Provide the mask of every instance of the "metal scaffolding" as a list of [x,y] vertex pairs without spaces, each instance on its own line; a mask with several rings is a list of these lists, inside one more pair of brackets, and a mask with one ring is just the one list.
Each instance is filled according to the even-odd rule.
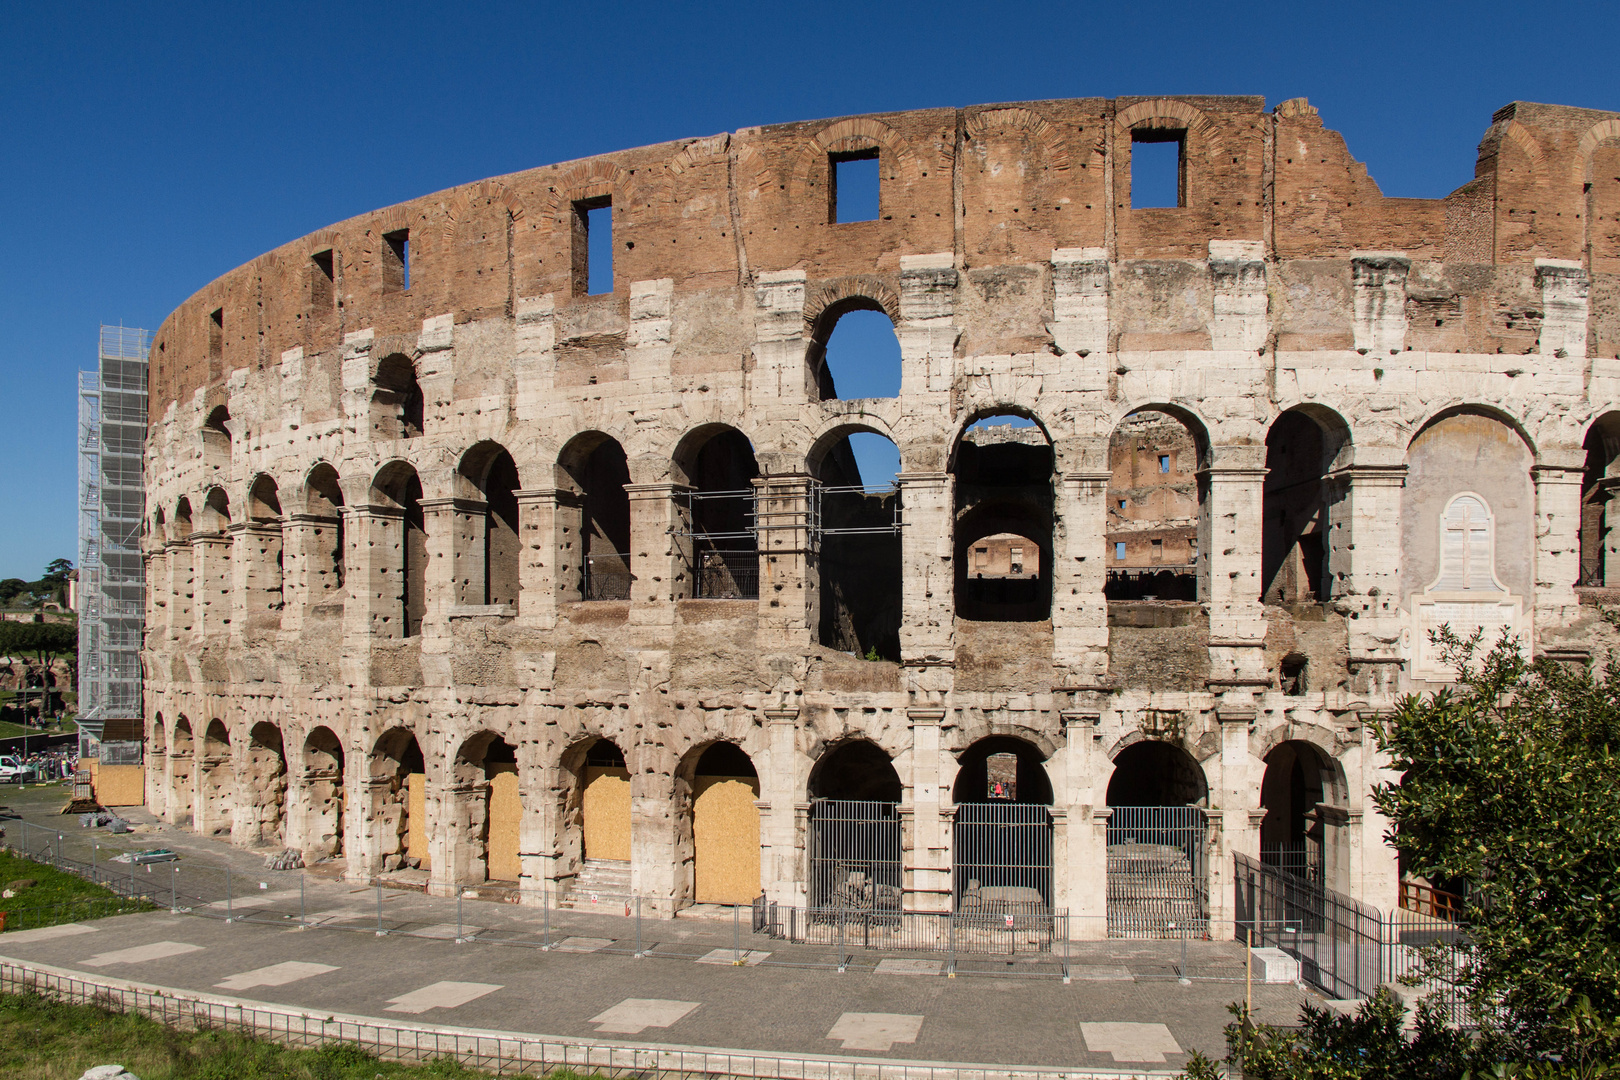
[[144,507],[143,453],[147,422],[147,378],[150,331],[120,326],[100,327],[98,368],[79,372],[79,716],[95,727],[109,718],[142,716],[141,652],[145,595],[141,544]]

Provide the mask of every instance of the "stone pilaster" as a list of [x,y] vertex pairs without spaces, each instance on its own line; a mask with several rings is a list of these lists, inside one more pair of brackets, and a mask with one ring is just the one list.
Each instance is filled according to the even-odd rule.
[[1263,246],[1262,241],[1209,241],[1209,266],[1213,290],[1213,317],[1210,328],[1212,350],[1240,352],[1252,358],[1265,344],[1268,333],[1268,298]]
[[1109,641],[1106,596],[1106,550],[1107,496],[1110,474],[1104,470],[1063,474],[1058,489],[1060,531],[1054,538],[1054,564],[1051,568],[1054,665],[1063,684],[1071,686],[1094,685],[1107,675]]
[[1068,910],[1070,937],[1075,940],[1099,940],[1107,937],[1107,859],[1105,830],[1096,828],[1096,810],[1106,810],[1106,772],[1108,763],[1098,744],[1101,707],[1093,704],[1060,711],[1065,741],[1063,752],[1068,794],[1063,800],[1065,813],[1063,856],[1057,863],[1055,907]]
[[897,476],[904,526],[901,532],[902,562],[902,614],[900,636],[902,664],[910,670],[914,702],[936,706],[951,687],[950,667],[954,662],[954,586],[952,479],[948,473],[901,473]]
[[1584,457],[1579,448],[1561,452],[1544,450],[1539,464],[1532,469],[1535,492],[1535,628],[1538,641],[1543,631],[1566,627],[1578,617],[1578,598],[1573,590],[1580,573],[1580,539],[1582,486],[1584,477]]
[[165,636],[168,641],[190,640],[192,633],[195,614],[194,551],[187,540],[170,540],[165,545],[168,564],[169,605]]
[[624,485],[630,501],[632,570],[631,617],[637,623],[667,625],[673,620],[673,600],[691,597],[691,546],[689,536],[682,535],[687,527],[684,510],[675,496],[689,488],[667,483]]
[[190,539],[195,574],[194,593],[195,617],[193,621],[193,641],[206,642],[215,636],[229,632],[232,619],[232,595],[231,540],[225,533],[193,533]]
[[1348,644],[1352,689],[1360,693],[1394,693],[1401,662],[1401,503],[1407,468],[1404,464],[1354,464],[1331,474],[1327,479],[1334,489],[1334,509],[1330,518],[1329,556],[1335,579],[1332,592],[1336,602],[1348,615]]
[[[523,620],[536,628],[551,629],[556,625],[559,603],[580,600],[580,548],[577,519],[578,497],[571,492],[549,487],[517,491],[521,545],[519,613]],[[563,510],[570,507],[576,511],[572,525]]]
[[769,749],[769,768],[762,778],[761,863],[763,892],[771,901],[787,905],[802,905],[806,903],[807,884],[806,879],[805,836],[802,826],[804,815],[797,780],[797,737],[798,709],[767,709],[763,712],[768,727]]
[[749,391],[753,400],[800,405],[817,398],[813,378],[805,361],[808,340],[804,323],[804,308],[806,296],[806,275],[803,268],[759,273],[755,285],[755,342],[753,346],[755,369],[750,378]]
[[1406,286],[1411,260],[1399,252],[1365,252],[1352,256],[1352,320],[1355,348],[1359,353],[1392,356],[1404,351],[1407,331]]
[[815,539],[810,527],[815,494],[812,479],[806,473],[761,477],[754,480],[759,564],[758,648],[765,653],[795,652],[802,655],[815,644],[819,628],[820,608],[819,570],[816,559]]
[[904,786],[901,810],[903,830],[909,817],[909,837],[903,831],[904,907],[908,910],[944,912],[951,909],[951,798],[943,786],[940,726],[945,714],[943,708],[909,708],[908,713],[911,733],[910,778]]
[[1105,247],[1056,249],[1051,255],[1054,293],[1053,320],[1047,326],[1055,347],[1065,356],[1064,369],[1078,377],[1071,389],[1095,391],[1105,390],[1108,384],[1106,363],[1109,339],[1110,268]]
[[1217,840],[1210,846],[1208,860],[1209,910],[1212,938],[1229,941],[1234,935],[1233,887],[1231,878],[1232,855],[1237,852],[1259,859],[1258,831],[1252,823],[1251,813],[1259,807],[1261,784],[1251,752],[1250,738],[1257,713],[1249,695],[1237,690],[1215,708],[1221,740],[1219,782],[1212,790],[1211,809],[1212,834]]
[[1263,466],[1264,446],[1218,446],[1213,448],[1214,465],[1200,474],[1207,504],[1201,517],[1199,543],[1201,583],[1200,594],[1210,608],[1210,680],[1212,685],[1269,685],[1271,677],[1263,647],[1267,628],[1260,599],[1261,585],[1263,485],[1267,470]]
[[1589,278],[1581,262],[1568,260],[1535,259],[1536,282],[1541,292],[1543,318],[1537,349],[1543,357],[1584,359],[1587,354],[1589,304]]
[[901,349],[901,397],[948,392],[952,386],[955,346],[959,331],[955,323],[955,304],[958,275],[951,251],[932,254],[900,256],[901,274],[900,315],[896,330]]

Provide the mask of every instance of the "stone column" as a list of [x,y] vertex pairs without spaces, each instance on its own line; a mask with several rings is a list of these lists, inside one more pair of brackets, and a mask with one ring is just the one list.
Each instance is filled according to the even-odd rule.
[[[423,498],[420,503],[424,516],[426,563],[423,584],[425,599],[421,630],[421,659],[424,685],[447,686],[451,684],[449,657],[451,634],[449,615],[457,600],[457,591],[464,581],[477,589],[477,605],[482,607],[484,554],[483,531],[485,520],[483,503],[459,498]],[[471,560],[470,566],[459,568],[456,562],[457,553]],[[464,577],[463,569],[470,570],[476,577]]]
[[903,789],[902,820],[910,816],[909,844],[903,846],[905,910],[943,912],[951,910],[952,884],[951,880],[950,795],[943,787],[940,726],[946,712],[941,708],[914,707],[907,710],[911,730],[910,779]]
[[233,595],[233,623],[239,635],[256,626],[279,628],[284,606],[283,537],[280,523],[252,521],[233,526],[233,564],[236,584]]
[[769,748],[769,769],[762,781],[762,871],[764,891],[769,900],[786,905],[804,906],[807,892],[802,806],[806,805],[800,795],[797,771],[797,731],[799,709],[767,709],[764,713],[768,726]]
[[[1364,797],[1352,805],[1347,815],[1349,834],[1350,894],[1388,914],[1399,907],[1399,869],[1397,852],[1384,841],[1391,824],[1368,798]],[[1360,746],[1347,750],[1341,757],[1350,792],[1365,792],[1382,783],[1399,781],[1376,746],[1369,725],[1387,720],[1388,714],[1369,709],[1359,715]]]
[[1606,477],[1599,482],[1602,490],[1604,510],[1603,515],[1601,564],[1604,585],[1608,587],[1620,587],[1620,477]]
[[816,643],[820,613],[816,540],[809,528],[815,495],[812,478],[803,473],[758,478],[754,480],[759,563],[759,605],[757,647],[761,653],[794,653],[801,656]]
[[1407,469],[1404,464],[1367,462],[1348,466],[1329,475],[1333,500],[1329,532],[1330,561],[1335,577],[1332,593],[1336,601],[1348,610],[1348,646],[1352,693],[1393,694],[1397,687],[1401,661],[1401,500]]
[[1212,448],[1214,464],[1200,474],[1200,483],[1205,485],[1206,504],[1200,517],[1200,568],[1208,583],[1200,591],[1209,608],[1210,685],[1215,686],[1269,686],[1272,680],[1264,649],[1267,626],[1261,601],[1262,521],[1265,446],[1217,446]]
[[[166,756],[164,781],[168,792],[165,803],[164,820],[172,825],[183,825],[194,821],[196,796],[195,769],[192,751],[176,751],[171,747]],[[181,803],[177,797],[176,777],[184,775],[191,779],[189,802]]]
[[375,639],[397,639],[404,636],[403,586],[404,556],[404,512],[400,508],[371,504],[357,505],[350,512],[348,533],[351,558],[348,568],[350,602],[345,607],[345,637],[363,644]]
[[1107,675],[1109,642],[1106,595],[1106,501],[1110,474],[1105,471],[1064,473],[1058,487],[1060,531],[1054,538],[1054,564],[1050,569],[1053,592],[1052,614],[1054,663],[1062,683],[1069,686],[1093,686]]
[[[332,548],[340,533],[341,517],[299,513],[285,519],[282,530],[283,558],[283,598],[282,629],[297,631],[304,626],[309,609],[323,603],[343,600],[337,569],[332,560]],[[341,560],[345,553],[338,551],[335,558]]]
[[1561,451],[1543,450],[1540,463],[1531,470],[1535,486],[1535,631],[1538,642],[1545,631],[1554,631],[1566,627],[1578,617],[1578,598],[1573,589],[1580,575],[1580,538],[1582,485],[1584,477],[1584,455],[1579,447]]

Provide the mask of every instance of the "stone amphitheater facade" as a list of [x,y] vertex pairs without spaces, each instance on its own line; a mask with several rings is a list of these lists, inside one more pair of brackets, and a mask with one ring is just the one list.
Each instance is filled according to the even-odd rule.
[[[594,888],[592,859],[664,915],[698,901],[842,902],[883,875],[840,864],[829,892],[816,817],[823,798],[886,805],[901,839],[888,900],[915,911],[949,911],[992,883],[1075,917],[1074,936],[1106,934],[1124,807],[1197,806],[1201,911],[1215,937],[1233,934],[1233,856],[1302,841],[1329,885],[1389,910],[1400,874],[1369,789],[1388,779],[1371,732],[1399,697],[1449,678],[1427,635],[1438,624],[1514,634],[1538,653],[1577,662],[1615,641],[1596,604],[1620,551],[1605,524],[1620,436],[1620,116],[1578,108],[1514,102],[1490,118],[1472,178],[1443,200],[1387,198],[1306,101],[1183,97],[1042,101],[783,124],[635,149],[473,183],[350,219],[280,247],[208,284],[164,321],[151,352],[145,689],[149,805],[170,820],[247,845],[295,849],[360,881],[390,874],[443,894],[492,882],[529,904]],[[1189,432],[1185,485],[1197,502],[1196,602],[1108,597],[1111,439],[1129,415],[1173,417]],[[901,353],[898,397],[840,400],[822,360],[834,324],[857,308],[890,318]],[[1008,529],[1040,547],[1038,587],[1014,602],[967,578],[965,546]],[[1046,873],[1004,873],[964,830],[1000,803],[1035,808]],[[859,431],[890,438],[901,454],[895,492],[833,505],[854,479],[844,439]],[[1179,145],[1179,206],[1133,209],[1132,150],[1152,140]],[[843,161],[876,158],[881,181],[877,219],[839,223],[832,183]],[[590,210],[612,205],[612,291],[589,292]],[[971,426],[994,415],[1034,421],[1000,442]]]

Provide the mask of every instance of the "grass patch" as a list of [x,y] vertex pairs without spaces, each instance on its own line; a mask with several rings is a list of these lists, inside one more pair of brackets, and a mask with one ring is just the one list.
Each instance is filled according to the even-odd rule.
[[[76,732],[78,728],[76,722],[71,720],[45,729],[26,726],[7,721],[0,721],[0,739],[21,738],[26,735],[32,738]],[[30,749],[44,749],[42,744]]]
[[[180,1032],[138,1015],[119,1013],[90,1005],[65,1004],[32,994],[0,994],[0,1060],[9,1063],[0,1068],[7,1080],[76,1080],[87,1068],[117,1062],[144,1080],[386,1080],[398,1077],[416,1080],[460,1080],[487,1076],[445,1058],[417,1066],[381,1061],[351,1045],[336,1044],[314,1050],[293,1049],[238,1033],[207,1029]],[[550,1073],[551,1080],[583,1080],[567,1069]]]
[[107,889],[71,874],[8,852],[0,852],[0,888],[10,888],[12,882],[31,878],[36,884],[9,898],[0,898],[0,911],[6,911],[5,931],[10,932],[154,909],[152,904],[122,897]]

